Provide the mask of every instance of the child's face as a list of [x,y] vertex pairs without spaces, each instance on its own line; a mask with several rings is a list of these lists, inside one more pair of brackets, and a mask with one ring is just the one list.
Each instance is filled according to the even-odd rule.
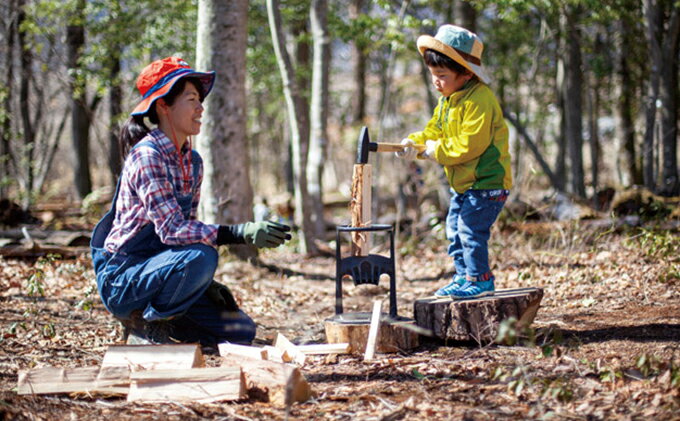
[[468,73],[466,74],[458,73],[446,67],[436,67],[428,66],[430,72],[432,76],[432,81],[433,85],[443,96],[447,97],[462,87],[472,76],[472,75]]

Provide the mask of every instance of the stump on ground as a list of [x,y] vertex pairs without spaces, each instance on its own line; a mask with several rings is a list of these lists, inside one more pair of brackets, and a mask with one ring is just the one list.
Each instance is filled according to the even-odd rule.
[[434,336],[443,339],[461,341],[473,340],[482,343],[488,343],[495,340],[500,323],[504,320],[514,317],[524,326],[529,326],[533,321],[543,296],[543,288],[528,288],[497,290],[494,295],[475,299],[461,300],[453,300],[449,298],[443,298],[429,297],[417,300],[414,304],[414,315],[416,323],[419,327],[431,330]]
[[[385,320],[388,314],[382,313],[382,319],[378,333],[375,351],[378,353],[391,353],[413,349],[419,345],[419,336],[411,326],[415,326],[415,321],[410,319],[406,319],[398,321]],[[370,320],[367,316],[365,321],[357,321],[351,322],[340,320],[329,319],[325,321],[325,330],[327,343],[349,343],[349,352],[363,354],[366,348],[367,341],[369,334]]]

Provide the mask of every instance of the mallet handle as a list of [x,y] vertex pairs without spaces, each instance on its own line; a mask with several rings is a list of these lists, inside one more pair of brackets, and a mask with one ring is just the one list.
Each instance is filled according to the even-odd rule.
[[[377,147],[376,152],[398,152],[403,150],[407,146],[396,143],[385,143],[377,142]],[[414,144],[409,146],[414,147],[420,154],[426,150],[426,145]]]

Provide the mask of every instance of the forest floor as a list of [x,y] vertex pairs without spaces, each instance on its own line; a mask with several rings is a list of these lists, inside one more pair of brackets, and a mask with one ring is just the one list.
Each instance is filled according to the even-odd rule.
[[[544,296],[529,337],[514,344],[443,343],[425,339],[417,349],[402,353],[378,354],[374,362],[364,363],[362,356],[342,355],[336,359],[315,357],[301,369],[317,395],[312,401],[294,404],[288,411],[255,401],[184,405],[127,403],[123,398],[82,397],[64,395],[20,396],[15,392],[18,370],[39,366],[80,367],[99,364],[108,346],[121,340],[121,327],[106,311],[97,297],[89,256],[68,260],[41,259],[34,261],[0,258],[0,419],[131,419],[189,420],[194,419],[282,420],[287,419],[362,420],[532,419],[585,420],[680,419],[680,238],[678,231],[589,225],[584,222],[510,223],[494,230],[490,246],[498,288],[544,287]],[[325,343],[324,320],[333,315],[335,260],[331,257],[306,258],[284,247],[261,253],[258,265],[223,257],[215,278],[231,286],[244,310],[258,323],[257,344],[271,343],[278,331],[297,343]],[[451,268],[441,231],[425,233],[398,243],[398,314],[412,317],[414,300],[429,295],[451,278]],[[372,301],[387,296],[387,286],[353,286],[350,281],[345,288],[345,311],[370,311]],[[208,364],[218,364],[218,356],[208,356]]]

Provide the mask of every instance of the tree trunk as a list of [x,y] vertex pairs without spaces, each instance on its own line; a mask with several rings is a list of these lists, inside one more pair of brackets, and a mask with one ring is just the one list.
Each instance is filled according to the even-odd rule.
[[[0,95],[4,96],[3,100],[2,119],[0,126],[0,177],[7,181],[11,179],[10,165],[11,161],[12,117],[12,93],[14,74],[14,59],[15,37],[18,28],[16,15],[17,11],[16,0],[10,0],[7,9],[10,18],[5,36],[6,41],[5,48],[6,53],[5,60],[6,81],[4,90],[0,90]],[[7,187],[5,182],[0,183],[0,197],[7,197]]]
[[122,89],[120,83],[120,54],[116,51],[111,51],[111,60],[110,79],[112,83],[109,90],[109,157],[109,167],[112,184],[115,186],[122,168],[121,153],[118,140],[120,131],[119,122],[122,111]]
[[67,52],[67,65],[73,74],[70,80],[71,98],[71,121],[72,139],[74,154],[74,184],[78,198],[82,199],[92,190],[91,177],[89,167],[89,135],[90,119],[86,103],[86,84],[82,76],[78,75],[79,62],[85,43],[85,32],[83,24],[83,17],[85,5],[84,0],[79,0],[77,4],[76,17],[73,18],[67,28],[66,36]]
[[477,13],[475,9],[469,1],[465,0],[455,0],[455,18],[454,23],[467,29],[471,31],[476,33],[476,23]]
[[566,139],[570,161],[571,177],[571,191],[579,197],[584,198],[585,194],[584,172],[582,158],[583,139],[582,132],[582,87],[583,83],[582,74],[581,39],[580,30],[578,26],[578,9],[569,7],[560,15],[561,29],[566,38],[564,100],[566,121]]
[[[35,138],[35,130],[30,115],[30,103],[29,99],[30,81],[32,78],[32,64],[33,60],[32,51],[27,45],[24,31],[20,30],[18,34],[19,48],[21,53],[20,60],[20,69],[21,77],[19,97],[20,110],[24,141],[24,158],[26,162],[26,173],[24,179],[24,189],[26,193],[22,202],[22,207],[27,210],[32,200],[32,196],[34,180],[33,159],[33,154]],[[18,7],[19,13],[18,17],[17,28],[20,28],[22,23],[26,20],[25,7],[25,0],[19,0]]]
[[617,167],[620,172],[619,181],[624,185],[638,184],[642,183],[641,174],[639,170],[637,160],[633,108],[635,92],[632,78],[629,53],[631,49],[631,40],[625,23],[622,19],[617,25],[620,39],[615,66],[615,72],[617,76],[617,88],[618,92],[615,98],[618,117],[618,124],[616,124],[617,137],[619,137],[620,151],[617,155]]
[[677,150],[677,143],[678,129],[677,125],[678,115],[678,65],[680,26],[680,9],[676,6],[671,5],[671,9],[667,12],[668,20],[662,33],[664,37],[661,46],[662,55],[665,59],[661,61],[662,69],[660,73],[659,96],[661,104],[661,145],[663,154],[661,176],[660,194],[667,196],[675,196],[680,194],[680,181],[678,175]]
[[[203,158],[204,166],[204,177],[201,191],[200,218],[208,223],[231,224],[253,220],[253,194],[249,176],[249,159],[246,135],[246,96],[245,85],[248,0],[200,0],[198,6],[197,52],[196,65],[198,70],[217,70],[217,79],[212,91],[205,99],[202,129],[196,140],[196,148]],[[256,255],[252,247],[232,246],[231,250],[241,258],[247,258]]]
[[[557,152],[555,158],[554,171],[557,189],[559,191],[564,191],[566,187],[567,174],[566,167],[566,153],[567,149],[566,132],[565,95],[565,62],[562,56],[557,56],[556,91],[559,114],[559,132],[556,139],[557,147]],[[562,35],[559,41],[560,51],[564,51],[564,38]]]
[[295,190],[295,223],[302,229],[303,235],[300,242],[301,253],[308,254],[317,254],[317,248],[314,242],[313,229],[310,216],[311,203],[307,189],[307,180],[306,171],[309,136],[309,127],[307,121],[308,110],[303,107],[303,99],[299,91],[293,66],[286,48],[282,25],[282,19],[280,13],[280,5],[278,0],[267,0],[267,8],[273,45],[282,79],[283,87],[287,108],[287,113],[291,131],[291,143]]
[[[351,47],[352,62],[354,66],[353,72],[354,86],[354,94],[352,97],[352,112],[353,110],[352,121],[356,124],[362,124],[366,116],[366,73],[367,55],[365,51],[365,46],[363,41],[355,39]],[[364,6],[364,0],[352,0],[349,5],[349,11],[348,9],[349,18],[353,20],[358,18],[361,13]]]
[[312,88],[311,96],[310,119],[311,133],[309,151],[309,161],[307,165],[307,178],[310,198],[313,204],[311,223],[314,229],[314,238],[324,239],[325,233],[325,227],[323,199],[323,186],[322,179],[328,144],[327,124],[329,111],[328,107],[329,89],[330,55],[330,41],[327,28],[327,22],[328,4],[327,0],[312,0],[310,16],[314,50],[313,57]]
[[643,10],[646,22],[648,47],[650,52],[650,65],[647,97],[645,101],[645,130],[643,146],[643,174],[644,184],[646,188],[653,192],[656,192],[656,173],[654,153],[654,134],[656,125],[657,101],[659,94],[660,71],[663,65],[662,60],[661,49],[658,40],[661,27],[661,18],[656,0],[645,0],[643,4]]

